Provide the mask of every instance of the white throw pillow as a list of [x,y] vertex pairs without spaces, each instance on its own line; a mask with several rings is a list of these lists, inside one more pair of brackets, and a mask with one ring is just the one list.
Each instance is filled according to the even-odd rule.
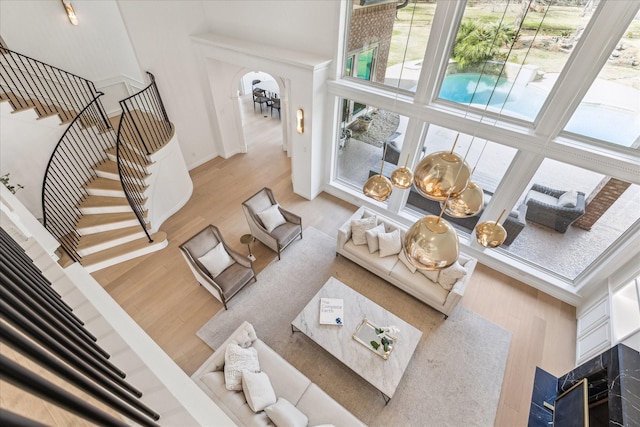
[[384,257],[397,254],[401,251],[402,247],[400,235],[400,230],[397,229],[393,231],[388,233],[378,233],[379,247],[379,253],[380,257]]
[[558,199],[558,205],[564,207],[576,207],[578,198],[578,192],[575,190],[571,190],[562,194]]
[[382,223],[374,227],[365,231],[365,236],[368,248],[370,253],[374,253],[379,249],[378,234],[381,233],[385,233],[385,227]]
[[363,245],[367,243],[365,235],[366,230],[370,229],[376,226],[377,222],[377,218],[374,216],[365,218],[352,220],[351,224],[352,238],[354,245]]
[[265,408],[265,412],[271,421],[278,427],[306,427],[308,423],[308,417],[287,400],[283,397],[279,397],[276,403]]
[[440,274],[438,278],[438,282],[443,288],[447,290],[451,290],[456,282],[460,279],[465,276],[467,272],[461,264],[457,260],[453,265],[440,271]]
[[398,255],[398,256],[400,260],[411,272],[411,273],[415,273],[418,269],[412,264],[411,263],[406,256],[404,250],[401,250]]
[[277,227],[281,225],[286,223],[286,220],[282,214],[279,209],[279,205],[275,204],[261,212],[257,213],[257,215],[269,233]]
[[234,343],[229,343],[226,348],[225,353],[225,364],[224,369],[225,381],[225,385],[228,390],[238,391],[242,390],[242,375],[243,371],[256,372],[260,371],[259,361],[257,351],[254,347],[243,348]]
[[242,388],[248,404],[251,409],[255,412],[263,411],[268,406],[275,404],[277,400],[277,398],[268,376],[265,372],[260,372],[256,373],[245,371],[242,375]]
[[438,279],[440,274],[440,270],[423,270],[425,269],[419,271],[421,273],[430,280],[435,283],[438,283]]
[[214,278],[224,271],[227,268],[235,263],[234,259],[229,256],[221,241],[217,246],[198,259],[212,276]]

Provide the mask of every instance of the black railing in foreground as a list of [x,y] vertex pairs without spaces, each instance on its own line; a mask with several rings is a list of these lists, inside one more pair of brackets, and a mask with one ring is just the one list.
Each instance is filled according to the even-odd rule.
[[[0,97],[8,99],[13,108],[17,110],[34,107],[40,115],[48,115],[59,114],[66,121],[70,121],[86,106],[96,97],[98,93],[93,82],[78,76],[0,46]],[[102,110],[101,115],[105,115]]]
[[[37,295],[44,291],[38,287],[31,288],[33,283],[47,283],[46,277],[38,269],[28,268],[34,263],[6,232],[0,227],[0,252],[5,258],[0,263],[0,310],[3,314],[3,322],[0,326],[0,342],[26,357],[29,363],[18,363],[4,355],[0,355],[0,377],[28,393],[50,402],[98,425],[111,426],[126,426],[132,424],[114,416],[126,417],[137,425],[155,427],[160,415],[140,401],[142,393],[123,379],[127,376],[115,366],[110,370],[103,369],[109,354],[100,348],[101,353],[88,352],[77,347],[69,347],[64,338],[72,336],[85,341],[88,334],[74,328],[68,329],[63,325],[45,323],[48,329],[40,327],[41,318],[37,312],[58,312],[65,316],[72,316],[72,311],[61,299],[56,303],[37,298],[17,297],[15,290],[31,290],[25,295]],[[112,410],[109,414],[81,394],[85,393]],[[36,368],[44,368],[50,372],[49,379],[42,378]],[[20,425],[35,425],[33,422]]]
[[166,144],[169,140],[173,131],[157,87],[154,76],[148,73],[151,82],[147,87],[138,93],[120,101],[122,112],[118,128],[116,155],[119,175],[125,195],[130,205],[147,236],[149,242],[153,242],[147,229],[145,217],[145,198],[143,192],[146,186],[145,180],[147,173],[146,166],[149,162],[148,156]]
[[79,262],[81,257],[76,250],[80,236],[76,229],[76,222],[83,216],[77,205],[88,196],[84,184],[97,177],[93,167],[107,158],[107,150],[115,145],[115,134],[107,131],[112,127],[103,113],[99,97],[104,94],[99,93],[80,112],[73,120],[57,144],[50,159],[45,172],[42,191],[43,221],[45,227],[61,244],[72,259]]

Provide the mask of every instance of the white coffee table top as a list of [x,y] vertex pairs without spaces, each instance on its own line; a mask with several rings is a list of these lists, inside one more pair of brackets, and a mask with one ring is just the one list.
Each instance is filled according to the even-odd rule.
[[[336,279],[331,277],[292,322],[293,327],[302,332],[389,398],[393,396],[422,335],[421,331],[407,323]],[[400,331],[394,335],[397,339],[387,361],[351,337],[364,318],[379,327],[395,325]],[[342,298],[344,302],[344,317],[342,326],[319,324],[320,298]]]

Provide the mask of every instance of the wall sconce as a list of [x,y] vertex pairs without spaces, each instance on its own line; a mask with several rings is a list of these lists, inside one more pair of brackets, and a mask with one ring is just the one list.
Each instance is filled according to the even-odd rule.
[[66,13],[71,24],[78,26],[78,20],[72,5],[71,4],[70,0],[61,0],[62,3],[64,7]]
[[304,131],[304,112],[302,109],[298,109],[297,112],[297,129],[296,127],[297,133],[302,134]]

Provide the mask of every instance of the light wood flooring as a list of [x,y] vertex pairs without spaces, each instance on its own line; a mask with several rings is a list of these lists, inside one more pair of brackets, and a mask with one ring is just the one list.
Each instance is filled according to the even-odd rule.
[[[168,234],[169,246],[162,250],[92,274],[109,293],[173,359],[189,376],[213,351],[195,335],[196,331],[217,312],[224,307],[197,283],[179,252],[178,246],[210,223],[217,225],[230,245],[242,253],[247,253],[247,247],[239,242],[241,235],[250,232],[241,208],[242,202],[265,185],[272,188],[281,204],[302,216],[304,228],[312,226],[330,235],[335,235],[337,229],[357,207],[324,193],[310,202],[292,192],[290,160],[282,149],[280,123],[277,117],[253,112],[251,102],[245,99],[243,121],[249,152],[228,159],[216,158],[190,171],[195,190],[188,204],[166,221],[160,228]],[[499,272],[479,264],[461,301],[463,305],[511,332],[512,338],[495,426],[523,426],[527,424],[535,367],[539,366],[558,377],[574,367],[576,327],[574,307],[553,298]],[[277,256],[261,243],[257,242],[251,247],[257,259],[254,265],[258,273]],[[284,251],[283,256],[295,256],[295,251]],[[233,299],[228,306],[233,311]],[[260,286],[259,281],[251,286]]]

